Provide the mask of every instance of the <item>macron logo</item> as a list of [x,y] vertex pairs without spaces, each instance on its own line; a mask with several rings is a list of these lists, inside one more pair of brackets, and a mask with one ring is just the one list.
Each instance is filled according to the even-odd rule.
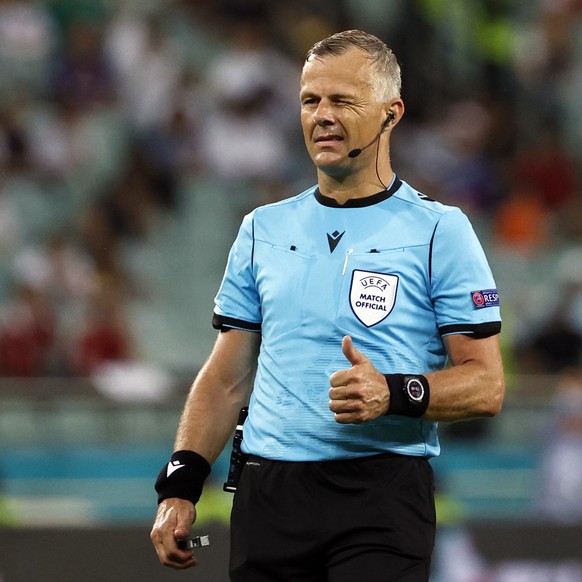
[[168,463],[167,468],[167,477],[169,478],[172,474],[173,473],[179,469],[185,466],[184,464],[180,464],[180,460],[175,460]]
[[345,233],[345,231],[341,233],[339,231],[335,230],[332,234],[327,233],[327,238],[330,250],[330,253],[334,253],[333,252],[341,240],[343,236]]

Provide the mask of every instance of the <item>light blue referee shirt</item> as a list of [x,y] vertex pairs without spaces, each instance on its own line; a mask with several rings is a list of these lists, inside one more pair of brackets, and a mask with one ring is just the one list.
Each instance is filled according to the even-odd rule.
[[342,336],[350,334],[356,347],[367,356],[381,373],[425,373],[441,369],[448,363],[442,336],[459,333],[485,337],[500,332],[499,298],[494,280],[481,246],[466,216],[459,209],[431,200],[396,178],[387,190],[367,198],[350,200],[342,207],[314,187],[297,196],[258,208],[245,217],[230,253],[223,281],[215,300],[214,326],[220,329],[235,328],[261,333],[262,337],[256,377],[244,431],[243,451],[270,459],[290,461],[315,461],[358,457],[387,452],[428,457],[440,454],[436,422],[391,414],[363,424],[338,424],[328,406],[329,378],[334,371],[351,367],[341,350]]

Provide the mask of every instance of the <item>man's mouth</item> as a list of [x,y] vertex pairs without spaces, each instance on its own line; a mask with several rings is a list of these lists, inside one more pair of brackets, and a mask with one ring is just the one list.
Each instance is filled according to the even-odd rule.
[[343,141],[344,138],[340,135],[336,134],[327,134],[316,137],[314,141],[318,144],[333,143],[341,141]]

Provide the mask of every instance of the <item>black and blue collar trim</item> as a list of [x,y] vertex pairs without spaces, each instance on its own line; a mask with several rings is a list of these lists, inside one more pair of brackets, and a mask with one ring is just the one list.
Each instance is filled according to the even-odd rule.
[[362,198],[349,199],[345,204],[339,204],[334,198],[322,195],[318,187],[315,191],[315,199],[321,204],[328,207],[339,208],[360,208],[374,205],[387,199],[393,195],[400,187],[402,183],[396,176],[391,185],[387,189],[372,195]]

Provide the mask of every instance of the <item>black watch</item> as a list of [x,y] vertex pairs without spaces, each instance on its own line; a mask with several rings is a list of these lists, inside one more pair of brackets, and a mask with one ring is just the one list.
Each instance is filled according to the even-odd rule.
[[430,396],[430,386],[426,377],[422,375],[390,374],[384,374],[386,379],[390,393],[390,402],[388,410],[385,414],[406,416],[417,418],[422,417],[428,408]]
[[404,395],[411,406],[418,407],[425,407],[425,398],[426,392],[424,384],[418,376],[406,376],[405,374],[403,381],[403,389]]

